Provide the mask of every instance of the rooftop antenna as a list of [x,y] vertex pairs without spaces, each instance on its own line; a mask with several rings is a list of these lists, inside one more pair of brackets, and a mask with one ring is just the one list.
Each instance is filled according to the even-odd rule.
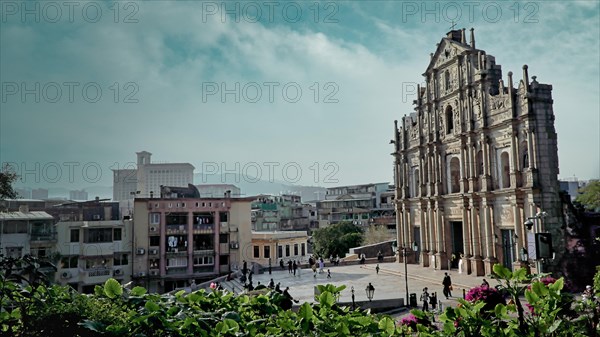
[[450,28],[451,31],[454,30],[454,29],[456,25],[456,23],[452,20],[451,22],[452,24]]

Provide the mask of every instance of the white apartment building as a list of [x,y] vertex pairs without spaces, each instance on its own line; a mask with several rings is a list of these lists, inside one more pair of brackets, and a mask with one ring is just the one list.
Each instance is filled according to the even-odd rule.
[[137,152],[137,168],[127,168],[114,170],[113,179],[113,200],[118,201],[131,200],[135,197],[148,198],[160,196],[160,185],[179,187],[186,187],[193,182],[193,176],[194,166],[188,163],[151,163],[151,155],[148,151]]

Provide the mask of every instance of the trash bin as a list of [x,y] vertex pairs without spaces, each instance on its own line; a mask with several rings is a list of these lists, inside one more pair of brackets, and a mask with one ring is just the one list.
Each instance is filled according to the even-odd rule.
[[409,300],[410,307],[417,307],[417,297],[416,293],[410,293],[410,302]]

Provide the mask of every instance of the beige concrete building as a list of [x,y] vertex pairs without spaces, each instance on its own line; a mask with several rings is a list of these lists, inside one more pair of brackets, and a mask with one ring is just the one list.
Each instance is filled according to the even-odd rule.
[[[418,246],[419,254],[409,253],[408,262],[414,262],[416,256],[424,267],[444,269],[460,267],[461,271],[478,275],[489,274],[494,263],[501,263],[510,268],[526,265],[540,267],[547,272],[554,262],[547,260],[534,264],[536,248],[533,238],[534,233],[551,232],[558,261],[562,250],[562,237],[558,180],[557,136],[554,125],[552,86],[538,82],[535,75],[530,78],[528,67],[523,65],[522,74],[516,79],[511,72],[503,79],[501,67],[493,56],[476,47],[473,29],[468,44],[464,30],[452,30],[439,43],[424,74],[426,86],[417,88],[418,96],[414,102],[414,113],[395,123],[394,152],[398,242],[405,247]],[[531,231],[525,225],[525,221],[533,224]]]
[[286,264],[288,260],[304,262],[308,259],[308,237],[306,231],[252,231],[252,243],[250,249],[243,255],[248,256],[247,261],[257,263],[264,267],[268,267],[270,258],[273,268],[278,268],[281,258]]
[[87,293],[93,293],[95,285],[102,285],[108,278],[113,278],[124,284],[131,280],[133,260],[132,247],[132,222],[119,219],[118,204],[109,202],[90,201],[86,202],[66,204],[55,211],[62,220],[56,224],[57,235],[56,250],[60,255],[60,261],[57,265],[56,282],[64,285],[68,284],[80,292]]
[[41,258],[49,258],[56,251],[55,247],[57,240],[56,231],[54,227],[55,220],[50,214],[40,211],[34,211],[30,212],[27,206],[21,206],[19,212],[0,212],[0,253],[8,257],[19,258],[25,255],[32,255]]
[[[153,292],[164,292],[187,286],[193,281],[199,283],[241,268],[244,248],[250,247],[251,237],[250,203],[255,198],[183,198],[136,198],[134,204],[133,228],[134,234],[133,251],[135,255],[133,270],[133,277],[136,282]],[[195,189],[192,194],[198,193]]]

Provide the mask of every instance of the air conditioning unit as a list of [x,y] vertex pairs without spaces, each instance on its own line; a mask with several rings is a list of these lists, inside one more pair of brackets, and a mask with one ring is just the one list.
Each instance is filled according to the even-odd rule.
[[155,226],[150,226],[149,229],[151,232],[157,232],[158,230],[159,229]]
[[92,216],[93,220],[100,220],[100,215],[96,214]]
[[159,276],[159,271],[155,270],[151,270],[149,273],[150,276]]
[[72,275],[70,271],[64,271],[63,273],[62,271],[61,278],[66,279],[68,279],[72,277]]
[[158,249],[150,249],[149,251],[149,255],[158,255]]
[[143,248],[138,248],[137,251],[137,255],[144,255],[145,253],[145,249]]
[[119,276],[117,275],[122,275],[123,273],[122,269],[115,269],[113,272],[114,275]]
[[145,277],[146,276],[146,272],[140,272],[136,275],[139,277]]

